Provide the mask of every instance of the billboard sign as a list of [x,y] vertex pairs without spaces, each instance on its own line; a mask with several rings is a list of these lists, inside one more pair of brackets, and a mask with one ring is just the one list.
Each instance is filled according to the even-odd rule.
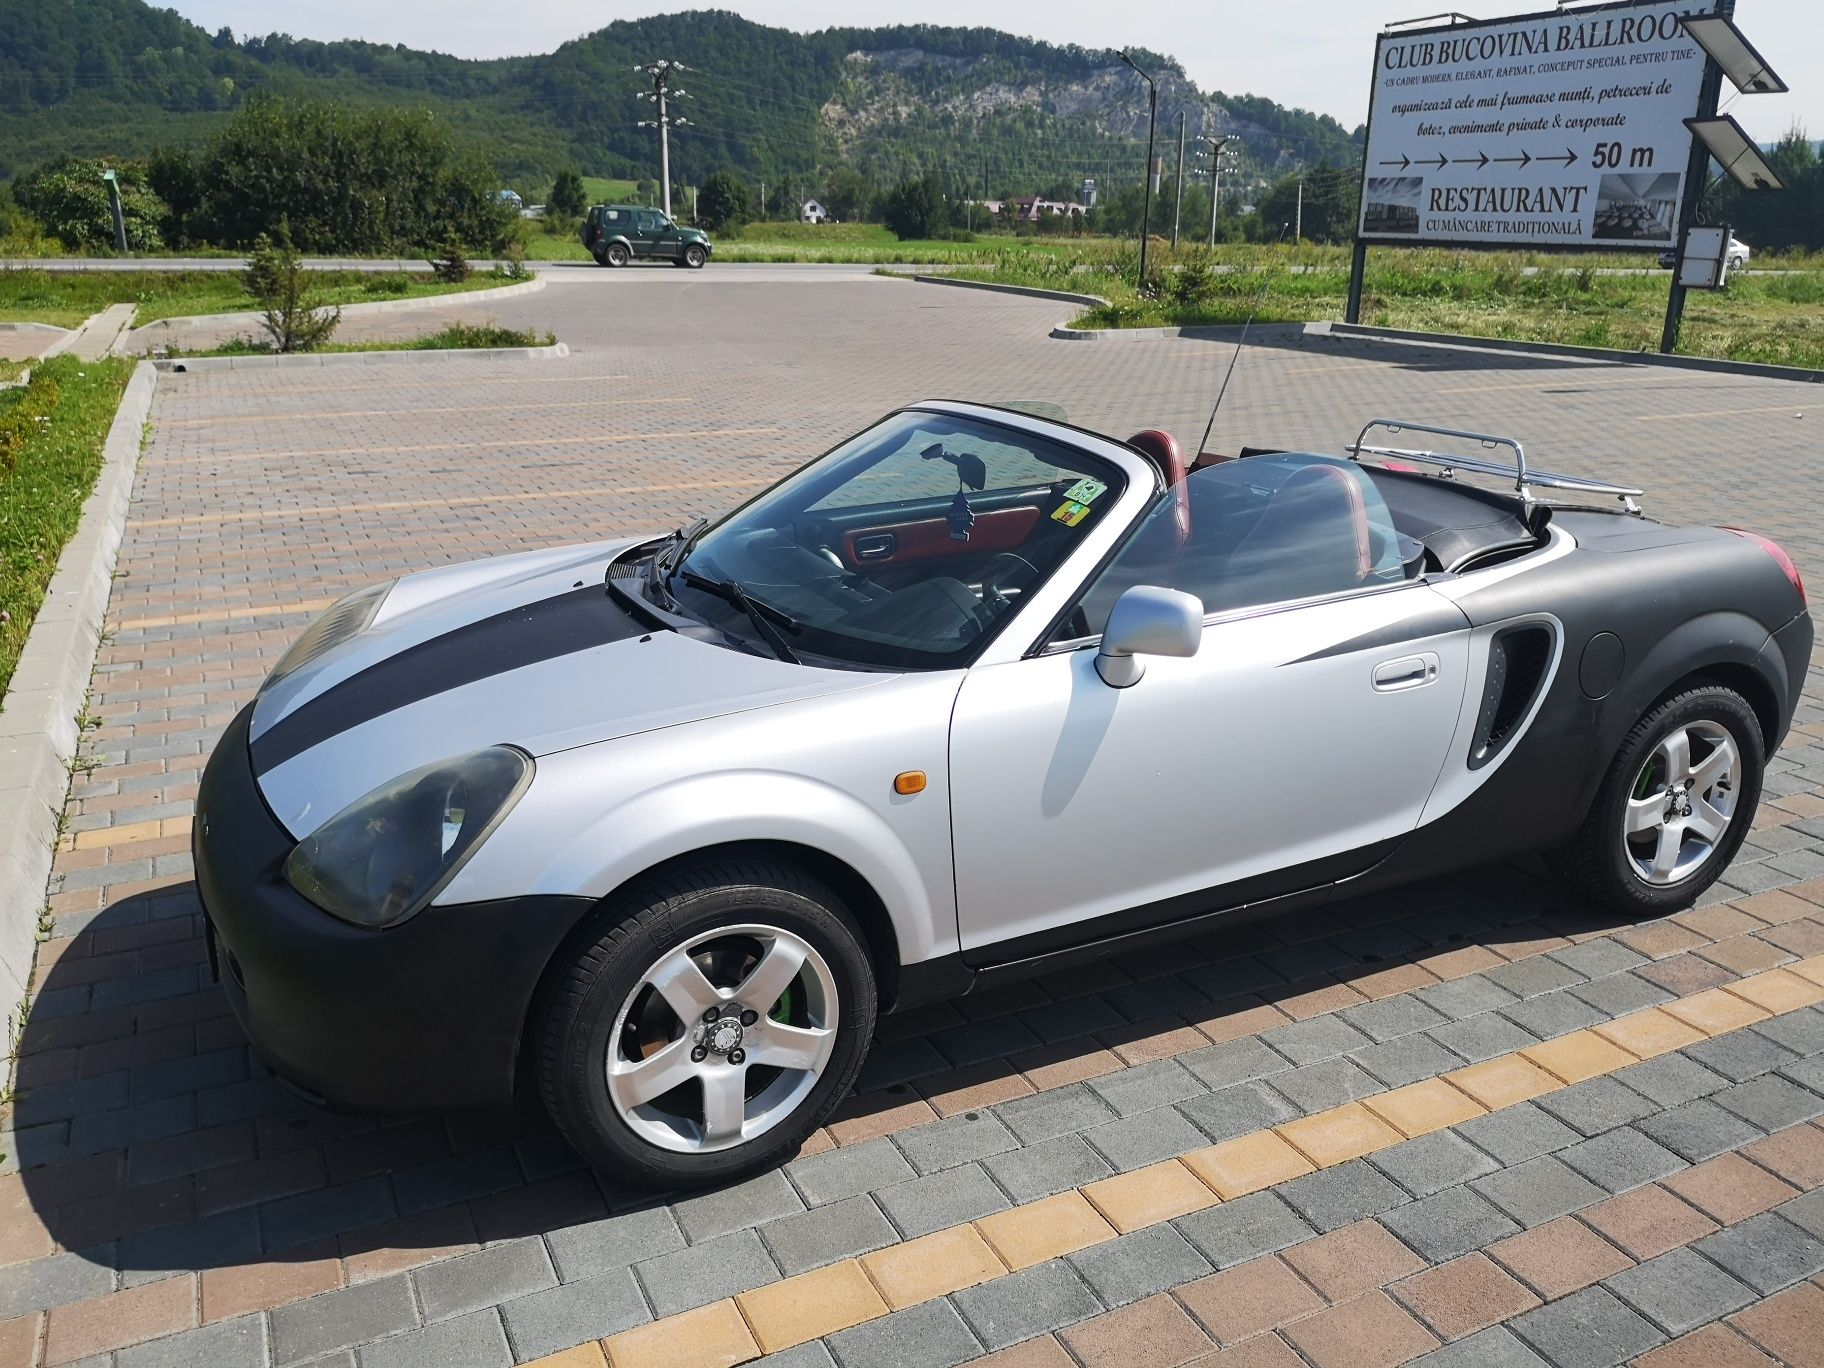
[[1715,0],[1650,1],[1382,34],[1377,43],[1359,233],[1371,241],[1525,246],[1662,247],[1674,245],[1692,136],[1684,121],[1698,115],[1706,55],[1679,23],[1681,16],[1715,13]]

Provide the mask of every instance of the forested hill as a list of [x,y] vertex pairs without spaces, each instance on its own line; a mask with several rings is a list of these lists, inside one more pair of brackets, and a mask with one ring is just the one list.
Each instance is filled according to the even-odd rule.
[[[690,68],[677,82],[689,93],[675,110],[690,122],[673,140],[675,179],[696,182],[722,166],[781,181],[846,163],[880,183],[917,168],[936,169],[960,184],[1017,192],[1089,177],[1132,179],[1143,158],[1145,87],[1114,53],[1041,43],[993,30],[921,26],[794,33],[717,10],[617,22],[541,56],[475,62],[406,47],[209,33],[175,13],[132,0],[33,0],[0,6],[0,180],[59,153],[130,155],[201,138],[256,90],[354,103],[426,105],[451,121],[461,138],[488,151],[507,178],[536,183],[564,165],[603,175],[652,175],[656,169],[654,134],[636,124],[651,113],[634,66],[663,56]],[[1161,151],[1175,138],[1179,111],[1186,111],[1190,131],[1237,135],[1244,164],[1263,173],[1322,163],[1352,164],[1359,151],[1355,136],[1334,120],[1280,106],[1268,98],[1199,91],[1169,56],[1134,53],[1160,80]]]

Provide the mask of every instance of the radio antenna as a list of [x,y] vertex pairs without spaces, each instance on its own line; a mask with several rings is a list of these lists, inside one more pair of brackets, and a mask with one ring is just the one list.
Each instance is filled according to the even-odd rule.
[[[1208,442],[1234,372],[1245,345],[1249,331],[1273,282],[1273,277],[1269,271],[1257,295],[1236,345],[1197,450],[1197,460],[1201,458],[1206,452]],[[1288,225],[1282,224],[1281,232],[1274,245],[1284,241]]]

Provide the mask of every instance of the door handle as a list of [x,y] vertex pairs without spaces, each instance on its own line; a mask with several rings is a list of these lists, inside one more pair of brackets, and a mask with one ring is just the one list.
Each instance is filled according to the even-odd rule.
[[854,554],[857,561],[875,561],[891,557],[896,549],[896,537],[890,533],[877,533],[857,537],[854,542]]
[[1400,691],[1424,686],[1434,681],[1438,676],[1439,664],[1437,654],[1428,652],[1384,662],[1375,667],[1372,677],[1374,690],[1384,692]]

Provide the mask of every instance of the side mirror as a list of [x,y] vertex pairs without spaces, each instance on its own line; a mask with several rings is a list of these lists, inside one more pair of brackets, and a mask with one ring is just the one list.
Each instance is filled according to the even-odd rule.
[[1194,656],[1202,643],[1204,604],[1194,595],[1161,587],[1141,585],[1126,590],[1115,603],[1109,617],[1095,663],[1102,680],[1113,688],[1127,688],[1138,682],[1145,671],[1141,656],[1152,655],[1183,658]]

